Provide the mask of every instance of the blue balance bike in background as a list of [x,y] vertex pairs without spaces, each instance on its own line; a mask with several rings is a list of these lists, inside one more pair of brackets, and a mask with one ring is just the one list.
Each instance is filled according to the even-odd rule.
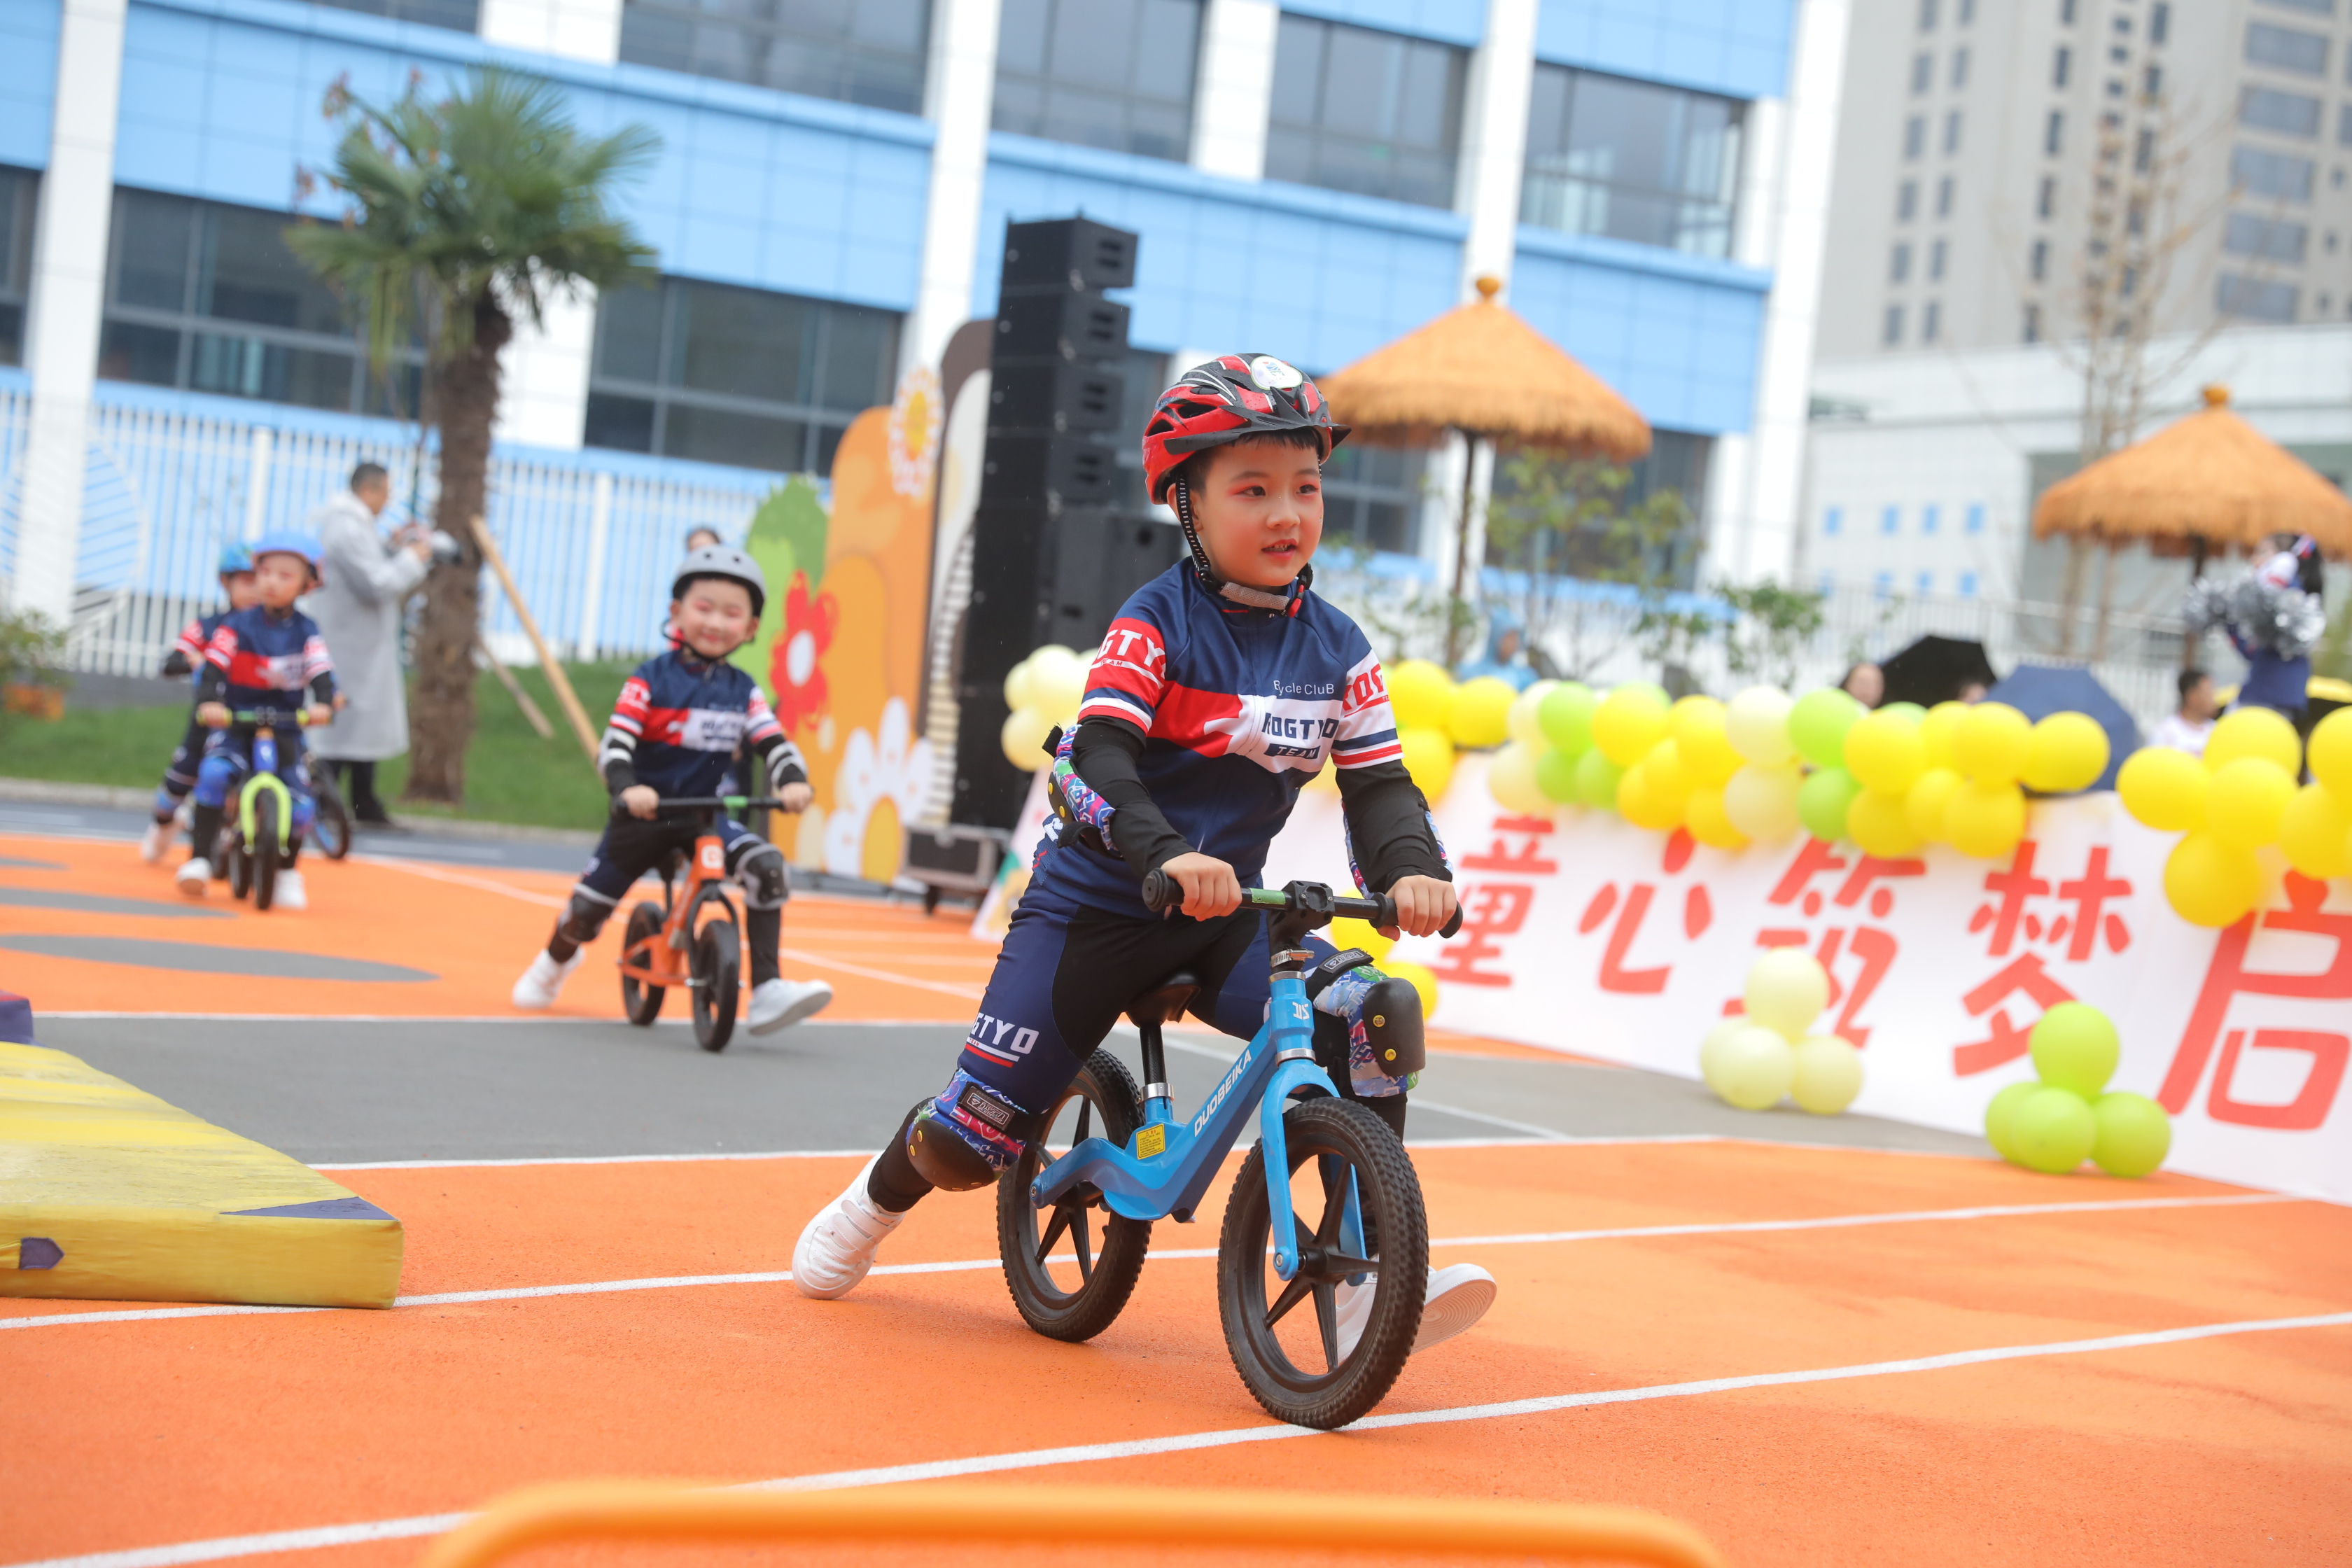
[[[1360,1418],[1381,1402],[1399,1374],[1418,1334],[1427,1281],[1427,1226],[1415,1169],[1395,1132],[1363,1104],[1342,1098],[1314,1054],[1315,1015],[1306,991],[1304,934],[1342,915],[1393,927],[1396,909],[1389,898],[1341,898],[1321,884],[1293,882],[1282,889],[1245,889],[1245,905],[1267,911],[1273,971],[1269,1016],[1191,1120],[1178,1118],[1167,1086],[1161,1025],[1181,1016],[1200,987],[1189,973],[1167,977],[1128,1009],[1141,1036],[1142,1089],[1107,1047],[1094,1051],[998,1187],[1000,1253],[1014,1302],[1032,1329],[1058,1340],[1083,1342],[1108,1328],[1127,1303],[1145,1261],[1153,1220],[1191,1221],[1253,1113],[1261,1137],[1236,1175],[1223,1215],[1217,1261],[1217,1295],[1228,1351],[1244,1382],[1267,1413],[1286,1423],[1329,1429]],[[1155,870],[1142,886],[1145,904],[1165,912],[1182,900],[1174,880]],[[1302,1201],[1298,1175],[1314,1173]]]
[[250,732],[253,740],[248,773],[228,802],[212,862],[216,876],[226,876],[234,897],[241,900],[251,894],[257,910],[268,910],[274,902],[278,871],[290,864],[294,810],[291,788],[279,773],[277,731],[305,728],[309,719],[304,710],[267,710],[233,711],[227,732]]

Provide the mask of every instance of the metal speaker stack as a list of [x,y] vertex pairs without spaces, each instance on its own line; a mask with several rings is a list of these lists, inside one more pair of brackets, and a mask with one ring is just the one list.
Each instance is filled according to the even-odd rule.
[[1129,309],[1104,294],[1133,284],[1138,236],[1083,217],[1008,225],[991,366],[991,403],[980,500],[973,522],[972,586],[956,678],[960,707],[952,822],[1011,829],[1018,818],[1030,779],[1003,755],[999,733],[1008,711],[1001,692],[1005,675],[1036,647],[1057,642],[1089,657],[1126,597],[1181,553],[1180,531],[1118,510],[1120,446],[1139,440],[1140,431],[1122,430]]

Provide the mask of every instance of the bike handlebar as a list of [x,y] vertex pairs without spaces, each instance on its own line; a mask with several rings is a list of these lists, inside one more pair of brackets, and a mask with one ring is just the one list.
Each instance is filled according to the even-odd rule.
[[289,710],[239,710],[230,711],[228,728],[242,726],[253,728],[309,728],[310,722],[306,708],[297,708]]
[[[1393,928],[1399,923],[1395,901],[1385,894],[1359,898],[1335,894],[1324,884],[1293,881],[1281,889],[1244,889],[1243,897],[1247,907],[1321,917],[1315,921],[1318,926],[1336,918],[1358,918],[1377,928]],[[1162,913],[1181,907],[1184,895],[1180,881],[1161,869],[1154,869],[1142,880],[1141,896],[1147,907]],[[1463,920],[1459,905],[1437,935],[1448,939],[1458,931]]]
[[[722,809],[732,811],[751,808],[788,809],[781,799],[771,796],[715,795],[697,797],[659,797],[656,805],[656,813],[693,809]],[[630,815],[621,804],[619,795],[614,795],[612,813],[616,816]]]

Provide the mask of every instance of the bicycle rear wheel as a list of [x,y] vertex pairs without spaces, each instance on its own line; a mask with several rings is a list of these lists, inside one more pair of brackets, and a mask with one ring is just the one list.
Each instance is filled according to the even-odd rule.
[[715,1053],[725,1050],[737,1017],[740,984],[740,942],[737,930],[730,921],[715,921],[705,928],[694,943],[690,998],[690,1015],[696,1037],[704,1050]]
[[268,911],[274,900],[277,878],[280,864],[278,797],[274,791],[261,791],[255,804],[255,840],[248,852],[252,864],[252,887],[256,910]]
[[[1427,1228],[1422,1195],[1411,1162],[1394,1133],[1368,1109],[1336,1098],[1315,1098],[1292,1106],[1284,1120],[1291,1171],[1313,1163],[1318,1181],[1290,1183],[1301,1259],[1294,1279],[1286,1282],[1276,1273],[1263,1143],[1254,1148],[1234,1184],[1220,1235],[1218,1300],[1229,1352],[1244,1382],[1268,1414],[1286,1423],[1325,1429],[1344,1426],[1372,1410],[1392,1386],[1415,1342],[1427,1287]],[[1347,1315],[1361,1331],[1345,1349],[1340,1292],[1374,1292],[1368,1310],[1357,1297]],[[1349,1251],[1345,1233],[1351,1188],[1360,1215],[1362,1253]]]
[[1000,1179],[997,1194],[1000,1251],[1009,1289],[1022,1317],[1037,1333],[1071,1342],[1084,1342],[1107,1329],[1128,1302],[1147,1258],[1151,1224],[1112,1214],[1094,1186],[1084,1183],[1043,1210],[1030,1201],[1030,1185],[1040,1170],[1077,1142],[1096,1134],[1125,1146],[1140,1121],[1140,1094],[1121,1061],[1108,1051],[1097,1047],[1046,1115],[1044,1132]]
[[[624,972],[620,982],[625,1015],[633,1026],[650,1026],[660,1014],[667,988],[645,984]],[[624,932],[624,963],[628,962],[627,952],[646,938],[658,936],[665,921],[665,911],[660,905],[643,900],[633,908]]]
[[225,870],[233,899],[245,900],[252,889],[252,861],[237,822],[238,811],[236,799],[232,797],[228,815],[218,839],[223,848],[215,864]]

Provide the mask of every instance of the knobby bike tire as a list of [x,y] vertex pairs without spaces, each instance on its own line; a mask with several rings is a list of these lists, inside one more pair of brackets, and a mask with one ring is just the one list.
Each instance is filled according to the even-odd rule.
[[740,946],[739,933],[731,921],[718,920],[706,926],[694,943],[690,1007],[696,1039],[707,1052],[721,1052],[729,1044],[737,1017],[740,979]]
[[[1239,1374],[1264,1409],[1277,1420],[1326,1430],[1343,1426],[1370,1412],[1390,1391],[1413,1348],[1424,1302],[1428,1269],[1426,1216],[1416,1173],[1398,1137],[1372,1112],[1360,1104],[1324,1096],[1295,1104],[1285,1115],[1286,1138],[1293,1172],[1313,1158],[1336,1158],[1354,1173],[1367,1231],[1378,1237],[1374,1301],[1361,1335],[1353,1350],[1318,1373],[1293,1363],[1267,1320],[1272,1238],[1263,1143],[1254,1147],[1234,1184],[1223,1224],[1218,1257],[1218,1298],[1228,1349]],[[1319,1210],[1311,1194],[1316,1183],[1293,1183],[1294,1213],[1302,1249],[1313,1243],[1320,1223],[1333,1214],[1328,1183]],[[1294,1307],[1319,1327],[1318,1313],[1337,1310],[1330,1290],[1312,1290]]]
[[[1030,1184],[1048,1161],[1042,1140],[1031,1142],[998,1182],[997,1201],[1000,1254],[1010,1293],[1024,1321],[1039,1334],[1070,1342],[1081,1342],[1101,1332],[1115,1321],[1131,1296],[1147,1258],[1151,1224],[1112,1214],[1091,1186],[1042,1211],[1030,1201]],[[1081,1102],[1082,1136],[1100,1136],[1124,1147],[1141,1121],[1141,1096],[1122,1061],[1107,1049],[1097,1048],[1047,1112],[1045,1125],[1050,1131],[1074,1100]],[[1064,1290],[1038,1255],[1061,1247],[1069,1258],[1082,1241],[1094,1253],[1076,1290]],[[1090,1233],[1097,1221],[1101,1226],[1098,1250]]]
[[233,796],[229,816],[223,828],[220,842],[226,846],[222,858],[215,863],[226,866],[232,897],[242,900],[251,893],[253,885],[253,864],[238,822],[241,814]]
[[319,778],[314,793],[313,830],[320,851],[328,859],[340,862],[349,855],[352,845],[353,826],[348,811],[329,774]]
[[281,856],[278,833],[279,802],[275,791],[260,791],[255,808],[255,840],[251,847],[253,893],[256,910],[268,910],[273,905]]
[[[666,995],[666,988],[645,984],[625,973],[621,976],[621,987],[625,1015],[629,1022],[638,1026],[650,1026],[659,1016]],[[625,963],[629,949],[646,937],[657,935],[662,929],[666,913],[660,905],[643,900],[633,908],[625,926],[623,950]]]

